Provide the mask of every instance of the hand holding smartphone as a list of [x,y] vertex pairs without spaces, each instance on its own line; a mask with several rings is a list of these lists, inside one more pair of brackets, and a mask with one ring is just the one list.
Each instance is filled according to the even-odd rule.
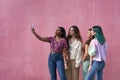
[[35,23],[33,21],[31,28],[34,29],[35,27]]

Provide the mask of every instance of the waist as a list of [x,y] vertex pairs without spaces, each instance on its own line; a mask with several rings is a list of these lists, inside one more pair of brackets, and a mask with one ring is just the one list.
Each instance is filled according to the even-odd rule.
[[50,54],[58,54],[62,55],[62,52],[52,52],[51,50]]
[[106,59],[101,57],[95,57],[92,59],[99,62],[106,61]]
[[103,60],[94,60],[93,58],[93,62],[106,62]]
[[105,63],[105,61],[99,61],[93,60],[93,62],[101,63]]

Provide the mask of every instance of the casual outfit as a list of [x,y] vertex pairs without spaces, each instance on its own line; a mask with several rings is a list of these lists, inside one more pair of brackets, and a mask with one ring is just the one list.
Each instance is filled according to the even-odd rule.
[[57,80],[57,78],[56,67],[58,69],[58,73],[60,77],[60,80],[66,80],[65,72],[64,67],[64,60],[62,55],[63,49],[68,47],[66,39],[61,39],[60,41],[56,41],[54,37],[48,37],[50,44],[51,51],[49,55],[48,61],[48,65],[51,78],[51,80]]
[[[81,62],[82,54],[81,50],[82,52],[82,42],[79,40],[75,39],[75,41],[71,43],[70,42],[69,40],[69,46],[70,46],[69,50],[70,54],[70,59],[68,65],[71,65],[69,66],[68,67],[68,72],[70,73],[65,73],[70,75],[66,77],[69,78],[71,80],[79,80],[79,69]],[[76,66],[77,69],[75,69]]]
[[[82,69],[83,79],[85,80],[86,76],[87,75],[89,66],[90,58],[89,53],[88,55],[84,61],[82,63]],[[90,46],[89,45],[92,39],[90,39],[86,41],[85,44],[86,45]],[[84,52],[84,54],[85,54],[85,53]]]
[[104,80],[102,79],[103,71],[103,70],[105,66],[106,57],[107,53],[107,44],[106,43],[102,44],[100,44],[98,40],[96,38],[92,40],[90,44],[89,49],[88,51],[90,56],[94,56],[93,59],[92,67],[90,71],[89,71],[87,75],[86,80],[93,80],[93,79],[96,73],[96,80]]

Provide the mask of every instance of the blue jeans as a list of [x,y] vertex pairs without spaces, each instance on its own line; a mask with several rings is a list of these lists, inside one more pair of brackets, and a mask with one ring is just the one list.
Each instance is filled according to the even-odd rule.
[[56,67],[58,69],[58,73],[60,77],[60,80],[66,80],[65,72],[64,67],[64,62],[63,58],[62,53],[53,53],[55,54],[50,53],[48,60],[48,65],[51,78],[51,80],[57,80]]
[[105,62],[103,61],[98,62],[100,61],[93,61],[91,70],[89,71],[87,75],[86,80],[94,80],[94,76],[96,75],[96,80],[104,80],[102,78],[103,74],[103,70],[105,66]]

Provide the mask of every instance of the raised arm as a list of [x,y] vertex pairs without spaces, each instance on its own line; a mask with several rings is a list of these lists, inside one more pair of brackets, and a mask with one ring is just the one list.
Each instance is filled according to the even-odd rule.
[[32,32],[36,37],[37,38],[42,41],[47,42],[49,42],[49,39],[48,38],[44,38],[42,37],[37,33],[36,33],[34,28],[31,28]]

